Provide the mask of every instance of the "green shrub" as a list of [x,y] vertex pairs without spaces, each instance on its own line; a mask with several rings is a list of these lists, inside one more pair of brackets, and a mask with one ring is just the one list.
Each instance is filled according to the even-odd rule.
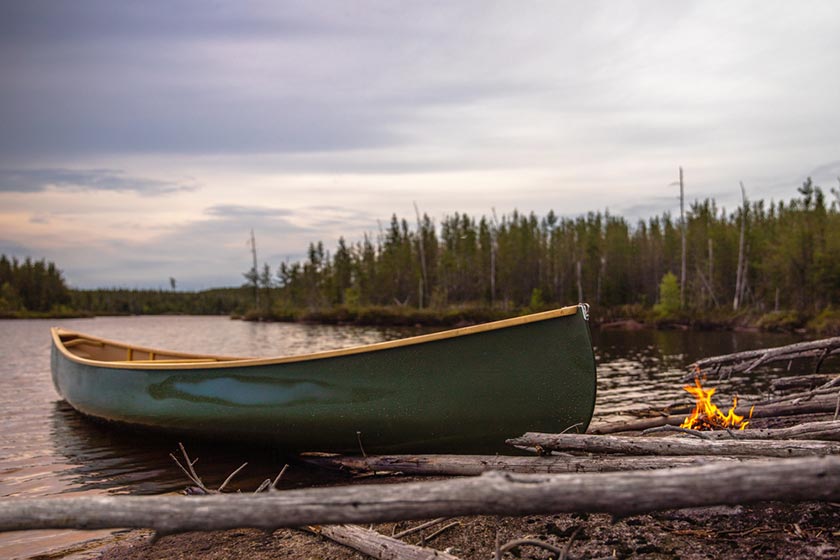
[[758,328],[768,331],[778,331],[787,332],[804,327],[806,319],[801,313],[793,310],[787,310],[785,311],[776,311],[764,314],[759,319],[756,324]]
[[663,276],[659,286],[659,302],[654,307],[654,311],[658,319],[662,319],[675,318],[679,313],[681,307],[680,302],[680,287],[676,276],[673,273],[669,272]]
[[840,310],[836,310],[829,306],[822,311],[807,324],[808,329],[820,335],[827,336],[836,336],[840,335]]

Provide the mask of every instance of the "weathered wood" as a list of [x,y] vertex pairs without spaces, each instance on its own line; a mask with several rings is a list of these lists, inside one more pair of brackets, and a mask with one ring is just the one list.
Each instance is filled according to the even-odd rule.
[[382,560],[459,560],[456,556],[430,548],[412,545],[398,539],[386,536],[372,530],[366,529],[357,525],[327,525],[323,526],[313,526],[306,528],[310,531],[323,536],[343,545],[347,546],[374,558]]
[[247,527],[267,529],[318,524],[364,523],[425,519],[441,516],[549,514],[567,512],[598,512],[627,515],[659,510],[718,505],[745,504],[768,500],[799,501],[840,501],[840,457],[829,456],[719,464],[675,469],[602,473],[535,475],[491,472],[479,476],[440,481],[305,489],[270,493],[197,496],[95,496],[4,500],[0,509],[0,531],[54,529],[152,528],[162,533],[217,530]]
[[809,391],[819,387],[838,378],[838,374],[812,374],[807,375],[783,377],[773,380],[770,384],[775,391],[782,391],[799,389]]
[[691,380],[700,372],[708,378],[718,376],[726,376],[739,372],[749,372],[759,366],[780,361],[788,361],[794,359],[814,357],[820,358],[820,362],[828,356],[840,354],[840,336],[820,340],[804,342],[779,347],[746,351],[701,359],[688,366],[689,373],[684,376],[683,380]]
[[840,441],[840,421],[825,421],[804,423],[785,428],[769,429],[754,429],[723,431],[712,431],[702,432],[706,436],[717,439],[733,439],[756,440],[760,439],[783,440],[809,440]]
[[809,401],[820,400],[825,400],[833,396],[838,395],[838,388],[827,388],[819,387],[809,391],[805,391],[772,398],[768,398],[756,404],[756,406],[765,407],[777,404],[798,405]]
[[508,439],[505,443],[520,448],[534,448],[538,446],[547,451],[571,451],[591,453],[616,453],[630,455],[644,455],[653,454],[666,456],[677,455],[706,455],[784,457],[802,457],[818,455],[840,454],[840,443],[831,441],[818,441],[806,440],[786,441],[764,440],[760,441],[740,440],[706,440],[688,437],[650,437],[574,434],[551,434],[530,432],[516,438]]
[[360,472],[382,472],[412,475],[474,476],[490,471],[525,473],[547,473],[608,472],[693,466],[724,461],[739,461],[734,458],[718,456],[668,457],[647,456],[631,457],[531,456],[426,455],[395,455],[391,456],[370,456],[366,457],[350,456],[315,457],[307,459],[309,463],[322,467]]
[[[755,403],[751,418],[762,418],[824,413],[833,413],[836,407],[837,398],[829,399],[822,398],[794,403],[793,402],[773,403],[764,405]],[[587,431],[588,434],[609,434],[622,432],[639,431],[666,425],[672,425],[679,426],[686,418],[685,414],[672,415],[621,422],[614,422],[591,425]],[[736,408],[736,413],[745,417],[750,416],[751,404],[741,404]]]
[[587,430],[586,434],[599,435],[627,432],[642,431],[649,429],[667,425],[678,426],[685,420],[686,414],[678,415],[665,415],[657,417],[631,420],[591,424]]

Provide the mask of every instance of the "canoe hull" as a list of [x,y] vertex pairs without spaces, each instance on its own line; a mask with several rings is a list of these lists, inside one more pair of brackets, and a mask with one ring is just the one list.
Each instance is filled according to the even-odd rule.
[[269,442],[288,450],[359,451],[359,436],[367,452],[511,452],[504,445],[505,439],[529,431],[558,432],[576,424],[584,431],[591,418],[595,400],[595,366],[587,322],[580,311],[573,315],[462,336],[359,353],[310,360],[217,368],[165,369],[127,369],[82,363],[70,359],[54,344],[52,352],[53,381],[59,393],[78,411],[94,417],[134,425],[208,437]]

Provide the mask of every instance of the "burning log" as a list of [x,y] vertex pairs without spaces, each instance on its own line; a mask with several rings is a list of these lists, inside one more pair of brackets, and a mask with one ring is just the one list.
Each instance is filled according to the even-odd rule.
[[60,529],[151,528],[163,533],[218,530],[249,527],[269,530],[317,524],[368,523],[466,515],[518,515],[586,512],[630,515],[653,511],[701,506],[746,504],[769,500],[796,501],[840,501],[840,456],[747,462],[675,469],[610,473],[535,475],[489,472],[477,477],[418,483],[333,487],[255,494],[219,494],[204,496],[93,496],[4,500],[0,509],[0,531]]
[[489,471],[524,473],[546,473],[609,472],[628,470],[641,470],[692,466],[727,461],[739,461],[734,458],[717,456],[659,457],[654,456],[624,457],[532,456],[423,455],[363,456],[334,456],[305,458],[306,462],[322,467],[360,472],[400,473],[410,475],[476,476]]
[[613,453],[629,455],[655,455],[674,456],[699,455],[720,456],[804,457],[818,455],[840,454],[840,443],[831,441],[818,441],[806,440],[786,441],[764,440],[760,441],[742,440],[709,440],[680,437],[664,437],[660,438],[579,434],[552,434],[529,432],[517,438],[509,439],[505,443],[521,449],[534,449],[538,447],[547,451],[567,451],[590,453]]
[[[806,401],[770,404],[756,403],[752,412],[751,419],[825,413],[834,413],[837,405],[837,398],[817,399]],[[660,417],[650,418],[620,422],[605,423],[591,426],[586,433],[593,434],[608,434],[621,432],[640,431],[666,425],[680,426],[685,421],[685,415],[668,415],[664,414]],[[749,416],[752,406],[740,405],[735,409],[735,413],[744,416]]]
[[689,381],[700,374],[706,377],[729,377],[733,373],[750,372],[759,366],[781,361],[814,357],[819,358],[815,367],[815,373],[819,372],[820,367],[825,358],[835,355],[840,355],[840,336],[821,340],[798,343],[780,347],[747,351],[707,358],[699,360],[688,366],[690,371],[683,377],[683,381]]
[[[735,413],[738,403],[738,398],[734,398],[733,404],[729,411],[725,414],[713,403],[711,399],[717,389],[703,389],[699,378],[695,378],[695,386],[687,386],[683,389],[696,397],[696,404],[692,412],[679,427],[696,430],[735,429],[744,430],[750,422],[744,419],[744,415],[739,415]],[[749,416],[751,419],[754,407],[750,407]]]

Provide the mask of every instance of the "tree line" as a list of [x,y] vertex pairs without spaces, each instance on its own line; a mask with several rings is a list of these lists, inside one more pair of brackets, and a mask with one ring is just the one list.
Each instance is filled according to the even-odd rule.
[[[744,193],[742,205],[729,212],[710,199],[690,203],[683,221],[666,212],[634,223],[608,212],[593,212],[575,217],[563,217],[550,210],[545,216],[516,212],[478,217],[456,212],[437,221],[418,212],[412,221],[394,215],[387,226],[351,244],[341,237],[332,252],[320,242],[310,244],[306,258],[298,262],[283,262],[273,269],[267,262],[258,269],[254,246],[254,266],[246,273],[244,286],[188,293],[171,290],[70,289],[54,263],[28,258],[22,261],[0,254],[0,316],[28,316],[40,313],[67,314],[75,310],[97,314],[244,314],[250,306],[254,318],[330,318],[325,311],[394,308],[405,314],[413,310],[431,313],[408,315],[409,323],[435,320],[448,311],[446,322],[462,320],[453,310],[475,310],[467,319],[474,320],[585,301],[603,310],[635,307],[671,316],[748,310],[761,313],[788,309],[814,317],[840,304],[840,190],[831,188],[829,196],[808,178],[789,202],[749,201]],[[685,239],[686,281],[681,283],[682,235]]]
[[749,308],[763,312],[782,309],[801,309],[815,312],[840,302],[840,191],[831,188],[831,200],[809,177],[789,202],[749,201],[744,192],[743,203],[730,213],[710,199],[690,203],[683,221],[666,213],[633,223],[608,212],[593,212],[573,218],[562,217],[552,211],[541,217],[532,212],[474,217],[461,213],[445,216],[438,224],[426,214],[410,221],[393,215],[387,227],[352,244],[341,238],[332,253],[320,242],[309,244],[307,258],[299,262],[281,262],[274,272],[268,263],[244,273],[248,284],[266,311],[315,310],[338,306],[397,306],[420,309],[471,306],[509,310],[525,307],[535,308],[585,301],[605,308],[630,305],[653,306],[660,298],[660,291],[681,274],[682,238],[685,234],[686,273],[681,304],[684,311]]
[[70,293],[61,272],[54,263],[43,260],[34,261],[30,258],[26,258],[22,263],[15,258],[8,258],[4,253],[0,258],[0,314],[7,314],[17,312],[32,312],[41,313],[59,310],[70,303]]
[[20,262],[17,258],[0,255],[0,317],[72,316],[96,314],[107,315],[174,314],[198,314],[202,315],[243,313],[250,303],[248,289],[243,287],[214,289],[197,292],[175,292],[172,279],[173,290],[143,290],[118,288],[86,290],[68,288],[61,272],[53,262],[28,258]]

